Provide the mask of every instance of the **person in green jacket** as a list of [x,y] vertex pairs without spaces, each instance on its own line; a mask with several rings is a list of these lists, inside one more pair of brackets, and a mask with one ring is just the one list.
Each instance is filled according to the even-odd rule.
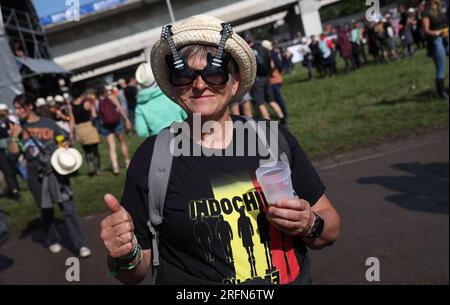
[[138,135],[143,138],[156,135],[163,129],[170,126],[174,122],[182,122],[188,117],[184,110],[165,95],[156,84],[151,68],[150,63],[143,63],[138,68],[136,72],[136,79],[143,89],[138,93],[137,102],[137,106],[135,112],[135,128]]

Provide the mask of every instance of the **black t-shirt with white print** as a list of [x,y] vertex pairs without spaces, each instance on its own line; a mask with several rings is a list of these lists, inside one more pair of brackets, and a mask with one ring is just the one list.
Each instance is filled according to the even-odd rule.
[[[259,165],[259,157],[195,156],[183,156],[174,158],[167,193],[162,224],[160,228],[160,265],[156,284],[292,284],[310,283],[309,260],[305,246],[301,240],[280,232],[268,222],[265,216],[267,205],[265,198],[255,176],[255,171]],[[147,225],[148,217],[148,174],[156,137],[150,137],[143,143],[134,156],[129,168],[122,200],[122,204],[132,217],[135,227],[135,234],[143,249],[152,249],[151,235]],[[292,152],[292,178],[294,190],[298,196],[314,205],[325,192],[325,188],[315,170],[295,138],[286,129],[280,128],[287,139]],[[234,121],[243,119],[239,117],[233,117]]]

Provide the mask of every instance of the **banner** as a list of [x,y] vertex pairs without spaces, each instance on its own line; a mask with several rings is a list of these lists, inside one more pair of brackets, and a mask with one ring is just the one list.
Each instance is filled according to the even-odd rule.
[[[129,0],[103,0],[80,6],[80,16],[81,16],[98,12],[112,8],[116,6],[121,5]],[[48,16],[40,17],[40,21],[41,25],[45,26],[47,25],[54,24],[66,21],[66,11],[60,12],[49,15]]]

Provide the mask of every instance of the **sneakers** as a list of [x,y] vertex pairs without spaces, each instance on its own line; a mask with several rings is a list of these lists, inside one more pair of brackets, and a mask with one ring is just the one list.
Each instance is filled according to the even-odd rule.
[[60,252],[61,252],[62,248],[62,247],[59,243],[55,243],[55,244],[50,245],[48,249],[49,249],[50,252],[56,254]]
[[92,254],[90,249],[86,247],[81,247],[83,248],[80,248],[79,252],[79,256],[82,258],[86,258],[90,256],[92,255],[90,254]]

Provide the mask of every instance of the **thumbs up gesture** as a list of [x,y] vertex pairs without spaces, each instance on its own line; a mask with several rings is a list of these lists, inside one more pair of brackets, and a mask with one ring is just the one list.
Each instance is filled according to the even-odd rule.
[[106,249],[112,258],[119,258],[130,254],[133,250],[135,246],[134,233],[134,227],[131,216],[129,214],[120,204],[118,200],[112,195],[109,194],[104,197],[105,206],[110,210],[111,214],[102,221],[100,225],[101,229],[100,237],[103,242]]

